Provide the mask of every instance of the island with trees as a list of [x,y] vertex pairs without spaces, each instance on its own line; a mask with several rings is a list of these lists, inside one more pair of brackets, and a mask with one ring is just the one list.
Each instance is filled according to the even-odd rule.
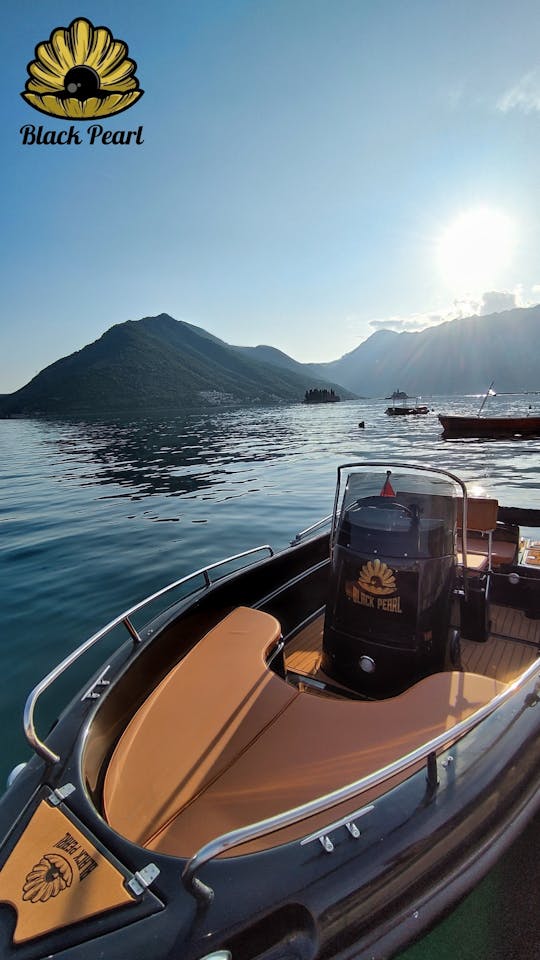
[[303,402],[307,404],[330,403],[339,402],[342,398],[332,389],[319,389],[315,388],[313,389],[306,390]]

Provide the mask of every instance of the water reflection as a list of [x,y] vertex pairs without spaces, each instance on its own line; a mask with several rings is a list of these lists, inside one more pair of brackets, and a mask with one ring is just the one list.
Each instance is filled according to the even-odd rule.
[[[0,420],[0,521],[4,547],[0,555],[0,668],[4,680],[0,719],[5,735],[0,764],[0,782],[13,764],[27,755],[21,732],[20,711],[28,690],[64,655],[119,612],[170,581],[219,559],[266,542],[277,548],[285,546],[295,533],[331,511],[337,464],[357,460],[404,460],[446,468],[498,498],[503,505],[540,508],[539,441],[443,442],[436,412],[469,413],[478,410],[478,398],[423,398],[434,411],[423,417],[387,417],[385,400],[342,403],[317,407],[296,406],[216,411],[126,422]],[[524,398],[491,398],[490,414],[523,411]],[[430,955],[439,956],[441,938]],[[73,676],[74,691],[84,678]]]
[[[195,414],[143,421],[75,422],[34,424],[54,476],[59,482],[111,488],[98,495],[102,498],[125,498],[134,501],[150,497],[196,498],[217,502],[265,489],[268,479],[261,467],[281,463],[303,464],[328,458],[337,462],[345,457],[406,459],[445,467],[471,480],[484,481],[490,492],[507,504],[539,506],[537,467],[539,439],[483,441],[443,440],[436,413],[438,409],[453,413],[470,411],[478,398],[449,398],[431,402],[431,413],[421,417],[390,418],[385,415],[385,401],[352,402],[318,407],[297,406],[244,410],[225,409],[217,416]],[[497,397],[490,399],[491,414],[517,412],[523,398]],[[360,419],[366,424],[362,430],[357,426]]]
[[[219,420],[193,417],[188,420],[178,417],[165,421],[69,423],[61,424],[62,436],[52,435],[44,439],[56,476],[57,468],[61,464],[61,480],[87,484],[123,486],[127,491],[108,494],[115,497],[126,496],[135,499],[156,494],[182,496],[225,488],[229,496],[235,496],[235,487],[254,481],[254,470],[247,465],[273,461],[299,453],[303,442],[302,434],[293,418],[277,419],[273,410],[253,418],[239,412],[228,412]],[[260,430],[262,435],[253,433]]]

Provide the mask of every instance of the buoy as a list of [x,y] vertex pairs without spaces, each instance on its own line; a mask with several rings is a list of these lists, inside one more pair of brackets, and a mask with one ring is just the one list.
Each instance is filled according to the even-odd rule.
[[364,428],[365,424],[364,425],[364,421],[360,421],[358,425],[359,428]]

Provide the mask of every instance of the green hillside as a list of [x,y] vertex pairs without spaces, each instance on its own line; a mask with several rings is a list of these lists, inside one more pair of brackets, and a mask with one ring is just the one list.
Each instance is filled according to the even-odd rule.
[[342,389],[323,379],[266,363],[243,354],[202,329],[162,314],[137,321],[130,321],[112,327],[97,341],[47,367],[21,389],[0,399],[0,416],[29,415],[106,414],[155,409],[174,411],[220,402],[241,403],[290,402],[302,400],[306,390],[315,386]]

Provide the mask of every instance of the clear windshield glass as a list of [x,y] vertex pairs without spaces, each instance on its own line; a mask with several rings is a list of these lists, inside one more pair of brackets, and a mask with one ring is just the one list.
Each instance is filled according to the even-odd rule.
[[373,543],[375,538],[393,555],[407,554],[422,557],[446,556],[454,551],[458,496],[461,492],[452,479],[436,473],[398,467],[355,467],[349,469],[341,498],[337,505],[338,513],[334,527],[334,537],[341,532],[350,539],[358,541],[367,538]]

